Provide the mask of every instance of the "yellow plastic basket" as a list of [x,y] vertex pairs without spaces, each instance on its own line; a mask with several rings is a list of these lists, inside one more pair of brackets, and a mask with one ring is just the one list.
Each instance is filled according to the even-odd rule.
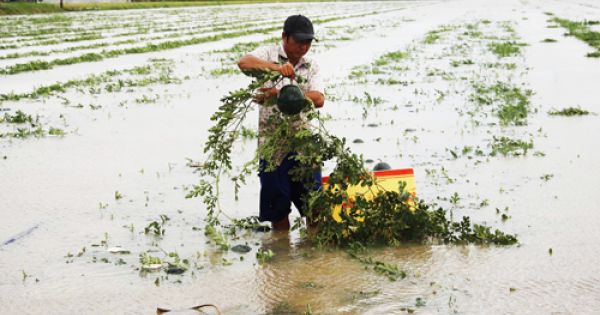
[[[347,190],[347,192],[350,197],[350,204],[342,204],[335,206],[332,210],[332,217],[338,222],[342,222],[342,217],[340,216],[342,209],[346,209],[347,212],[352,206],[353,196],[361,195],[368,200],[373,198],[379,191],[394,191],[399,192],[399,185],[401,181],[406,183],[404,190],[410,193],[413,197],[416,197],[416,187],[413,168],[406,168],[404,169],[398,169],[375,171],[371,174],[377,179],[377,185],[370,187],[363,187],[359,185],[355,186],[350,186]],[[328,177],[323,177],[323,189],[328,189]],[[356,219],[361,222],[360,218]]]

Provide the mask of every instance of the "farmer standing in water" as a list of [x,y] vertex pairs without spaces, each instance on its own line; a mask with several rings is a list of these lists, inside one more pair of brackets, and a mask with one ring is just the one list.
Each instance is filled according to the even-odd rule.
[[[317,63],[310,58],[305,56],[308,52],[314,39],[314,31],[312,23],[307,17],[300,15],[294,15],[287,18],[284,24],[281,44],[260,47],[240,58],[238,65],[242,71],[270,70],[279,72],[283,76],[292,80],[298,77],[305,78],[299,86],[305,97],[311,100],[317,108],[323,107],[325,101],[324,90]],[[314,174],[314,183],[305,183],[292,180],[289,171],[298,165],[297,161],[293,159],[297,152],[276,152],[271,158],[276,162],[277,167],[273,170],[266,170],[266,161],[261,158],[259,170],[259,174],[261,186],[260,195],[260,209],[259,218],[261,222],[270,221],[274,229],[287,231],[290,227],[289,217],[292,202],[304,217],[306,208],[303,200],[309,189],[319,189],[321,185],[321,173],[319,168]],[[271,98],[276,98],[280,89],[284,86],[284,80],[280,80],[275,86],[273,82],[268,82],[258,91],[262,93],[262,98],[257,100],[261,105],[259,111],[259,146],[264,145],[265,141],[265,135],[275,127],[269,125],[269,116],[282,114],[273,106],[262,106],[263,102]]]

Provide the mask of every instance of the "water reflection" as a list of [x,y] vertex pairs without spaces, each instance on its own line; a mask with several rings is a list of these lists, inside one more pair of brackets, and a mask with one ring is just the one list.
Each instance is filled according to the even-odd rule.
[[[304,242],[296,238],[294,234],[275,232],[263,240],[264,250],[271,249],[275,254],[274,258],[269,262],[256,269],[257,301],[264,301],[264,308],[267,314],[296,313],[304,314],[309,311],[320,313],[362,314],[390,297],[397,301],[403,295],[414,296],[415,286],[412,279],[419,270],[416,266],[431,265],[432,254],[431,246],[421,245],[406,245],[395,248],[375,249],[366,254],[374,259],[397,265],[408,273],[408,278],[391,281],[386,277],[366,268],[372,269],[353,258],[343,249],[318,249],[308,242]],[[398,304],[388,300],[388,306],[397,306]]]

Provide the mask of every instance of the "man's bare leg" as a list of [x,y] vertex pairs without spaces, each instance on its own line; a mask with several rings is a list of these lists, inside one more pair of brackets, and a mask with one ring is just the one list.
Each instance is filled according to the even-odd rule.
[[285,218],[281,220],[276,222],[272,222],[272,226],[274,230],[278,230],[282,231],[283,230],[287,231],[290,229],[290,225],[289,218],[287,215]]

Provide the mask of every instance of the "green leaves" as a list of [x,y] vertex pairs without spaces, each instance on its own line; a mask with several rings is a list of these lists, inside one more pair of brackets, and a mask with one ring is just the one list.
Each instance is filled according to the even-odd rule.
[[[362,157],[350,151],[346,144],[346,140],[330,134],[317,110],[312,106],[304,109],[301,115],[279,115],[275,108],[275,114],[268,118],[269,131],[261,135],[262,142],[254,158],[244,165],[239,174],[231,174],[233,167],[231,156],[233,147],[242,133],[242,124],[250,108],[253,90],[279,77],[277,73],[268,73],[259,79],[255,78],[248,87],[230,93],[221,99],[222,104],[211,118],[216,124],[209,129],[209,136],[204,148],[209,157],[199,169],[203,179],[188,193],[188,197],[202,197],[208,211],[205,234],[218,246],[225,250],[230,248],[226,238],[217,228],[220,223],[218,217],[224,213],[219,206],[219,179],[222,174],[227,174],[234,183],[236,193],[245,181],[245,176],[251,173],[260,158],[267,162],[266,171],[274,169],[289,152],[298,153],[288,157],[297,161],[298,166],[289,172],[294,180],[308,182],[315,170],[323,165],[324,161],[334,160],[336,165],[328,180],[327,188],[312,191],[305,197],[307,220],[316,225],[315,232],[306,234],[319,246],[348,246],[352,244],[367,246],[380,244],[394,246],[407,242],[436,240],[446,243],[513,244],[517,242],[516,237],[483,225],[472,224],[469,218],[464,216],[461,222],[453,222],[447,218],[446,212],[443,208],[433,209],[423,201],[415,198],[404,190],[405,184],[401,183],[397,191],[388,191],[379,186],[377,181],[365,167]],[[372,266],[375,271],[394,279],[401,278],[405,276],[397,267],[373,260],[365,259],[364,263]],[[489,88],[491,93],[500,94],[507,100],[519,102],[527,98],[518,90],[499,85]],[[348,186],[359,185],[375,193],[372,199],[362,195],[350,196],[346,191]],[[341,212],[342,222],[336,221],[331,214],[331,209],[340,204],[353,205]],[[232,229],[258,223],[239,221],[229,218],[233,222]],[[365,102],[373,107],[380,101],[365,93]],[[263,262],[270,256],[268,252],[258,252],[256,258]],[[456,194],[451,198],[454,205],[458,204],[460,197]],[[501,152],[503,147],[499,146],[495,149]]]
[[560,110],[557,110],[549,111],[548,114],[554,116],[579,116],[588,115],[591,113],[590,112],[584,109],[577,107],[567,107],[569,108],[564,108]]
[[493,138],[493,142],[491,145],[492,149],[491,156],[495,156],[498,152],[504,156],[517,156],[526,155],[529,149],[533,149],[533,142],[527,142],[517,139],[513,139],[503,136],[498,138],[494,136]]
[[153,234],[157,236],[163,236],[165,232],[165,230],[162,226],[162,224],[156,221],[154,221],[150,223],[144,228],[144,233],[147,234]]
[[469,98],[479,105],[496,105],[495,111],[502,125],[526,125],[527,116],[529,112],[530,98],[533,93],[530,89],[523,90],[518,87],[499,81],[496,84],[489,86],[474,84],[475,93]]
[[265,250],[259,249],[256,254],[256,259],[257,257],[258,262],[262,264],[271,260],[272,260],[275,255],[275,254],[271,249]]
[[[233,168],[231,156],[233,145],[243,132],[242,124],[247,114],[252,108],[252,100],[254,91],[268,81],[279,79],[279,73],[265,72],[260,78],[255,78],[248,87],[232,91],[221,99],[222,104],[210,119],[216,123],[209,130],[209,135],[203,151],[209,154],[205,162],[198,169],[202,178],[198,185],[194,185],[186,197],[202,197],[208,211],[207,221],[211,224],[219,224],[218,216],[223,212],[219,204],[219,182],[222,173],[230,173]],[[245,183],[245,176],[252,171],[254,163],[250,163],[245,165],[241,172],[236,176],[230,176],[235,185],[236,197],[241,185]]]
[[[414,205],[410,203],[410,195],[403,191],[403,186],[399,192],[387,191],[378,193],[373,200],[366,200],[360,196],[355,199],[350,213],[342,215],[343,221],[339,223],[332,219],[327,210],[324,215],[319,215],[316,240],[322,245],[340,245],[344,246],[355,243],[371,246],[381,244],[393,246],[406,242],[423,241],[430,239],[438,240],[444,243],[469,243],[507,245],[518,242],[515,236],[496,230],[492,232],[491,228],[483,225],[471,224],[469,217],[465,217],[459,222],[452,222],[446,216],[446,210],[440,208],[433,210],[421,200],[414,200]],[[325,190],[324,194],[329,200],[323,203],[333,202],[338,197],[347,202],[347,197]]]
[[371,266],[374,271],[379,274],[386,276],[391,281],[395,281],[399,279],[403,279],[407,276],[406,272],[400,269],[396,264],[386,263],[382,261],[376,260],[371,257],[362,258],[360,257],[354,257],[367,266]]
[[520,46],[524,46],[527,45],[523,43],[519,43],[512,41],[507,41],[505,42],[493,42],[488,45],[489,49],[500,58],[507,57],[512,55],[516,55],[520,53]]
[[158,257],[152,256],[147,253],[141,253],[139,257],[139,260],[141,267],[142,270],[158,270],[162,268],[162,265],[163,261]]
[[561,26],[569,31],[567,35],[573,36],[587,43],[594,48],[598,50],[587,54],[587,57],[593,57],[597,58],[600,57],[600,32],[594,31],[590,28],[590,25],[598,24],[598,21],[573,21],[556,17],[552,21],[557,23]]
[[0,116],[0,122],[4,121],[8,123],[19,124],[23,124],[27,123],[34,124],[34,121],[31,115],[26,114],[20,110],[16,110],[18,111],[13,115],[8,114],[10,113],[5,113],[3,120]]
[[115,200],[119,200],[123,198],[123,196],[119,191],[115,191],[114,196]]
[[205,235],[218,246],[219,246],[221,250],[228,250],[230,246],[226,237],[223,233],[219,231],[213,226],[209,224],[207,224],[205,228]]

